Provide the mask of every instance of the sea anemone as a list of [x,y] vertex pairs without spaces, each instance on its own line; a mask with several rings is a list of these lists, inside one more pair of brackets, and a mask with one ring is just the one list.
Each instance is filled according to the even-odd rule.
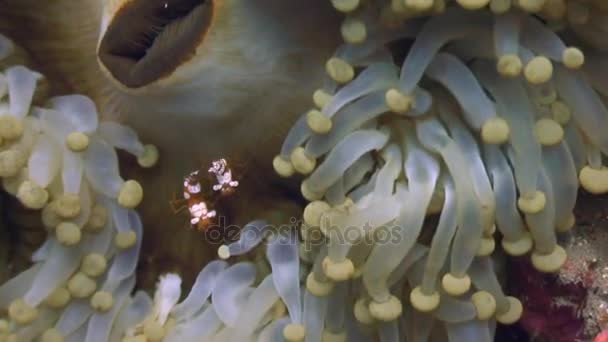
[[[327,82],[312,96],[316,107],[303,115],[291,130],[273,164],[280,175],[302,174],[301,193],[311,203],[305,208],[303,231],[320,230],[327,238],[325,256],[319,251],[308,257],[320,259],[322,272],[312,272],[306,289],[313,294],[318,283],[356,287],[342,305],[354,305],[355,317],[362,325],[381,320],[379,336],[416,334],[423,339],[431,332],[432,322],[411,331],[400,329],[397,323],[404,310],[409,321],[429,320],[443,326],[450,341],[460,340],[466,331],[470,340],[490,340],[496,322],[511,325],[523,314],[520,301],[503,293],[490,257],[495,247],[494,233],[497,227],[504,253],[514,256],[529,255],[536,270],[548,273],[557,272],[567,257],[556,236],[574,227],[573,209],[579,184],[591,193],[606,193],[602,154],[606,153],[607,112],[602,96],[606,95],[598,75],[604,55],[588,41],[578,39],[567,28],[573,17],[555,14],[560,2],[520,2],[503,8],[498,2],[471,2],[459,1],[460,6],[428,1],[392,1],[388,4],[367,3],[344,10],[347,14],[341,31],[346,42],[326,64]],[[574,31],[588,31],[594,24],[577,22]],[[366,239],[380,231],[390,236],[386,240]],[[425,223],[428,214],[439,214],[437,224]],[[394,49],[405,46],[405,56],[401,61]],[[344,333],[343,327],[333,333]]]
[[[32,105],[37,84],[43,76],[21,65],[6,67],[0,75],[0,129],[2,137],[2,149],[0,156],[2,182],[5,190],[16,197],[25,208],[39,211],[49,237],[32,256],[33,266],[4,283],[0,289],[0,300],[10,322],[3,331],[5,337],[25,341],[41,336],[44,341],[53,341],[69,336],[93,336],[100,340],[107,340],[115,317],[122,305],[129,297],[135,283],[134,271],[137,264],[143,231],[139,217],[133,209],[141,202],[143,191],[137,180],[122,180],[119,174],[116,147],[136,156],[142,167],[151,167],[157,162],[158,154],[154,146],[142,144],[131,129],[113,122],[99,122],[95,104],[86,96],[74,95],[36,99],[41,106]],[[11,55],[12,43],[2,35],[0,42],[0,56]]]
[[[340,30],[345,42],[326,63],[326,82],[311,96],[315,107],[297,119],[272,164],[280,177],[303,175],[301,194],[308,201],[300,221],[255,220],[244,226],[238,238],[218,248],[218,259],[205,264],[186,297],[182,298],[182,278],[173,272],[160,277],[153,298],[143,291],[132,293],[136,286],[135,272],[144,230],[136,210],[144,192],[138,181],[120,178],[116,148],[136,157],[140,167],[153,167],[159,159],[156,147],[142,144],[133,130],[117,122],[99,121],[96,104],[82,94],[47,98],[36,92],[44,77],[22,65],[0,64],[0,174],[5,189],[30,210],[39,210],[49,237],[32,256],[32,266],[0,286],[0,307],[7,313],[0,323],[0,334],[5,340],[80,341],[360,341],[493,341],[497,324],[514,324],[523,314],[522,302],[506,294],[499,280],[500,254],[529,257],[535,270],[546,273],[557,272],[567,259],[566,251],[559,244],[558,233],[567,233],[575,224],[573,212],[579,187],[596,194],[608,192],[608,170],[601,161],[608,150],[608,113],[603,97],[608,95],[604,78],[607,44],[601,39],[607,7],[598,1],[532,0],[384,1],[331,0],[336,10],[346,15]],[[14,47],[11,41],[0,35],[0,59],[10,56]],[[503,251],[494,251],[498,240]]]

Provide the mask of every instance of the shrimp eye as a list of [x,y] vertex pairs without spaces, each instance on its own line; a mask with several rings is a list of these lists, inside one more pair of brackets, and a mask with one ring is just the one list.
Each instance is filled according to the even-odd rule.
[[213,0],[135,0],[127,3],[118,10],[113,17],[100,43],[98,53],[99,61],[109,72],[118,81],[128,88],[138,88],[169,76],[181,65],[188,61],[195,55],[197,47],[201,44],[211,24],[214,9]]

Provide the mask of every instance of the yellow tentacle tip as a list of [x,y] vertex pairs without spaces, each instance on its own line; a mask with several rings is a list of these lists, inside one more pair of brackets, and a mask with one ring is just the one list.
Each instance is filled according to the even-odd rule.
[[546,197],[543,191],[537,191],[532,194],[523,195],[519,197],[517,204],[519,209],[523,212],[527,214],[535,214],[541,212],[545,207],[546,201]]
[[0,138],[7,140],[15,140],[21,137],[23,133],[24,129],[23,122],[19,118],[9,115],[0,115]]
[[128,230],[130,231],[121,231],[117,233],[116,234],[114,238],[114,243],[118,248],[122,249],[126,249],[131,247],[136,243],[137,237],[134,231]]
[[103,274],[107,268],[107,260],[104,255],[97,253],[90,253],[85,256],[82,261],[80,269],[85,275],[92,277],[97,277]]
[[353,275],[355,270],[353,262],[347,258],[341,261],[337,261],[333,260],[328,256],[326,256],[322,263],[323,270],[326,276],[330,279],[334,281],[344,281],[350,279]]
[[17,176],[27,163],[27,158],[23,151],[19,149],[9,149],[4,151],[0,152],[0,177],[13,177]]
[[398,90],[393,88],[388,90],[385,95],[385,99],[386,103],[390,110],[396,113],[401,113],[401,114],[405,113],[409,111],[413,103],[413,98],[410,96],[402,93]]
[[542,10],[546,0],[519,0],[517,3],[521,9],[527,12],[532,13],[536,13]]
[[354,315],[356,320],[361,323],[365,325],[370,325],[374,323],[376,319],[372,315],[369,309],[369,301],[365,299],[361,298],[355,302],[354,309]]
[[481,239],[480,245],[477,251],[476,255],[479,256],[488,256],[492,254],[494,252],[495,248],[495,241],[493,237],[485,237]]
[[305,337],[305,329],[303,325],[301,324],[293,323],[289,323],[291,324],[286,325],[283,330],[283,336],[287,341],[292,342],[296,342],[303,341]]
[[55,230],[57,241],[64,245],[68,246],[72,246],[77,244],[81,241],[82,234],[79,227],[75,224],[71,222],[62,222],[57,226]]
[[43,303],[47,306],[53,309],[59,309],[65,307],[69,302],[71,298],[71,294],[66,287],[58,287],[45,299]]
[[553,72],[553,66],[551,62],[547,57],[541,56],[537,56],[530,60],[524,69],[524,74],[527,81],[532,84],[540,84],[544,83],[548,81],[552,78]]
[[354,18],[348,18],[343,21],[341,28],[341,33],[343,38],[345,42],[352,44],[359,44],[365,41],[367,37],[367,28],[364,22],[358,19]]
[[229,248],[227,245],[223,245],[219,247],[217,251],[218,257],[223,260],[226,260],[230,258],[231,256]]
[[520,238],[520,239],[515,241],[511,241],[505,238],[501,241],[502,246],[506,253],[512,256],[521,256],[527,253],[532,249],[533,245],[533,241],[530,232],[525,232]]
[[308,126],[314,133],[321,134],[326,134],[330,131],[332,127],[332,123],[331,119],[319,111],[317,110],[312,110],[307,113],[306,119]]
[[[419,13],[424,12],[430,10],[433,6],[435,1],[431,0],[405,0],[406,10],[412,10]],[[468,0],[463,0],[463,2],[471,2]],[[486,1],[484,0],[479,0],[482,1]],[[475,0],[472,1],[475,2]]]
[[480,9],[488,5],[491,2],[488,0],[457,0],[458,4],[464,8],[470,10],[475,10]]
[[81,208],[80,202],[80,198],[78,194],[70,193],[64,193],[57,198],[53,203],[52,207],[58,216],[67,219],[74,218],[79,215]]
[[295,148],[290,157],[291,163],[293,166],[294,170],[301,174],[306,175],[312,172],[316,166],[316,161],[313,157],[309,156],[303,147]]
[[494,117],[489,119],[482,125],[481,130],[481,137],[484,143],[491,144],[503,144],[507,142],[510,136],[510,128],[506,120],[502,118],[498,117]]
[[564,50],[562,56],[562,61],[567,68],[574,69],[578,69],[582,67],[585,61],[585,57],[583,53],[579,48],[573,47],[569,47]]
[[564,135],[564,131],[561,125],[556,121],[552,119],[546,118],[542,118],[536,122],[534,128],[534,132],[539,143],[544,146],[552,146],[558,144],[562,141]]
[[65,142],[67,147],[74,152],[81,152],[87,149],[89,145],[89,137],[85,134],[81,132],[71,132],[66,136],[66,140]]
[[62,342],[66,339],[65,338],[61,332],[58,329],[53,328],[46,330],[41,336],[40,341],[43,342]]
[[144,168],[150,168],[154,166],[158,163],[159,157],[159,153],[158,148],[154,145],[148,144],[144,146],[144,150],[141,156],[137,157],[137,161],[140,166]]
[[602,166],[599,170],[590,166],[584,166],[581,170],[579,174],[579,180],[582,187],[587,191],[593,194],[603,194],[608,192],[608,168]]
[[138,206],[141,202],[143,198],[143,189],[137,181],[133,180],[127,180],[123,185],[119,192],[118,197],[118,204],[126,208],[134,208]]
[[311,272],[307,277],[306,282],[306,287],[309,292],[317,297],[321,297],[326,296],[332,291],[334,286],[333,282],[329,281],[320,281],[316,279],[314,273]]
[[330,205],[324,201],[312,201],[305,207],[303,215],[304,221],[306,224],[312,227],[317,227],[321,225],[321,216],[326,212],[331,209]]
[[478,291],[471,296],[471,300],[476,309],[477,315],[478,320],[487,320],[494,316],[496,309],[496,301],[494,297],[489,293],[485,291]]
[[17,299],[9,304],[8,311],[9,317],[14,321],[20,324],[26,324],[30,323],[35,320],[38,315],[38,310],[27,303],[22,299]]
[[322,109],[331,101],[332,97],[333,96],[325,91],[325,90],[321,89],[317,89],[313,94],[313,102],[318,109]]
[[513,78],[519,76],[523,69],[523,64],[521,60],[518,55],[512,54],[507,54],[509,55],[504,55],[499,58],[497,62],[497,70],[499,74],[505,77]]
[[546,273],[553,273],[559,271],[559,270],[565,262],[567,258],[567,254],[564,248],[558,245],[556,245],[554,249],[551,253],[547,254],[541,254],[537,252],[533,252],[531,256],[532,264],[538,271]]
[[402,305],[401,301],[397,298],[395,296],[391,295],[387,301],[381,302],[371,301],[369,305],[369,311],[373,318],[380,321],[388,322],[392,321],[396,319],[401,315],[402,311]]
[[91,298],[90,302],[90,306],[95,310],[101,312],[107,312],[112,308],[114,301],[113,297],[111,293],[106,291],[97,291]]
[[324,194],[322,193],[318,193],[312,190],[308,184],[308,180],[304,180],[301,184],[300,189],[302,194],[304,198],[310,201],[320,200],[322,198]]
[[509,296],[508,295],[507,299],[509,303],[509,309],[505,312],[497,313],[496,317],[497,321],[503,324],[508,325],[516,323],[521,317],[523,313],[523,307],[521,302],[516,298]]
[[430,312],[434,310],[439,306],[440,302],[440,294],[436,291],[429,295],[424,294],[420,286],[415,287],[410,294],[410,301],[413,307],[417,310],[421,312]]
[[43,188],[31,181],[24,181],[19,187],[17,193],[17,197],[24,206],[30,209],[41,209],[47,204],[49,197],[48,192]]
[[159,323],[154,320],[149,320],[144,324],[143,331],[147,341],[154,342],[158,342],[162,341],[164,337],[166,332],[164,327]]
[[340,58],[332,57],[327,61],[326,66],[326,71],[329,76],[335,81],[340,84],[348,83],[354,78],[355,72],[353,66],[346,61]]
[[459,296],[465,293],[470,289],[471,285],[471,280],[469,276],[465,274],[464,276],[460,277],[455,276],[449,273],[448,273],[443,276],[442,281],[442,286],[445,291],[449,294],[453,296]]
[[331,2],[334,8],[339,11],[345,13],[354,11],[359,6],[360,2],[360,0],[331,0]]
[[280,176],[284,178],[287,178],[292,176],[295,172],[295,170],[290,160],[287,160],[280,156],[276,156],[273,160],[273,167],[276,173]]
[[83,273],[82,272],[78,272],[70,278],[67,283],[67,288],[70,293],[72,297],[79,299],[86,298],[90,296],[96,291],[97,285],[95,281]]

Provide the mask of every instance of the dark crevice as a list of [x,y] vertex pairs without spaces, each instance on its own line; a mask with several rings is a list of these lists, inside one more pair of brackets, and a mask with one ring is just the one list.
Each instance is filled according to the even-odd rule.
[[113,77],[129,88],[141,87],[171,74],[178,66],[187,61],[194,55],[197,47],[203,40],[213,18],[213,0],[136,0],[127,4],[116,13],[102,39],[99,49],[99,59]]

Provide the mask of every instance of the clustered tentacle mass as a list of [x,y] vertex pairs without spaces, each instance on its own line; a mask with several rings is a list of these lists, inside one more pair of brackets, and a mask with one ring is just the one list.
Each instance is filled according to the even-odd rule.
[[[159,156],[153,145],[143,145],[131,129],[113,122],[98,122],[94,103],[78,95],[58,97],[32,105],[40,75],[22,66],[5,66],[0,76],[0,171],[5,189],[30,209],[39,209],[50,238],[32,255],[33,266],[0,286],[0,306],[7,314],[0,322],[1,337],[25,342],[40,337],[42,341],[382,341],[493,341],[497,323],[512,324],[522,316],[522,303],[502,290],[494,257],[496,240],[508,256],[528,256],[538,272],[556,272],[567,259],[558,237],[575,226],[573,211],[579,186],[592,193],[608,193],[608,171],[602,160],[608,151],[607,62],[608,7],[600,0],[573,1],[569,0],[332,0],[335,9],[346,14],[341,30],[345,42],[326,63],[327,80],[312,96],[314,107],[295,122],[273,164],[279,176],[303,175],[300,192],[308,201],[301,226],[276,227],[257,219],[244,227],[238,240],[218,248],[219,259],[204,266],[186,297],[181,299],[181,279],[176,273],[163,276],[152,299],[146,292],[131,294],[143,230],[134,209],[143,195],[137,182],[120,178],[115,149],[122,149],[137,157],[141,167],[152,167]],[[12,43],[0,35],[0,59],[11,54]],[[230,262],[233,256],[243,256],[250,261]]]
[[0,154],[0,173],[4,190],[16,197],[25,208],[39,210],[48,238],[32,255],[32,266],[0,286],[0,305],[6,314],[6,320],[2,320],[2,339],[28,341],[40,337],[45,341],[59,341],[70,336],[76,340],[108,340],[114,319],[134,288],[136,268],[143,231],[139,217],[134,209],[142,200],[143,190],[136,180],[124,180],[120,177],[116,149],[121,149],[135,156],[142,167],[152,167],[159,157],[155,146],[142,144],[133,130],[113,122],[99,122],[95,104],[86,96],[72,95],[47,98],[40,86],[44,81],[43,76],[18,63],[17,49],[10,40],[0,35],[0,64],[3,70],[0,74],[0,127],[2,144]]
[[[603,30],[593,18],[604,10],[599,2],[549,1],[411,1],[363,2],[334,0],[334,7],[346,14],[341,30],[345,43],[326,64],[327,82],[312,95],[315,107],[303,115],[288,134],[280,154],[274,160],[275,171],[285,177],[302,174],[301,193],[310,202],[304,213],[303,240],[317,229],[327,238],[322,249],[308,253],[307,258],[320,260],[320,271],[313,268],[306,285],[311,294],[321,287],[352,287],[344,306],[354,305],[355,320],[362,324],[386,322],[375,326],[387,340],[414,333],[413,340],[424,340],[437,329],[429,323],[409,332],[401,325],[403,317],[412,321],[412,316],[442,324],[450,340],[458,341],[467,331],[470,340],[490,340],[497,322],[510,325],[521,317],[522,305],[517,299],[503,294],[491,257],[497,237],[505,254],[516,256],[528,255],[539,272],[555,273],[566,260],[566,252],[558,243],[558,236],[575,226],[573,210],[579,185],[591,193],[605,193],[606,170],[602,163],[608,114],[603,96],[608,95],[599,80],[606,49],[594,36]],[[439,215],[435,223],[424,219],[430,215]],[[388,234],[388,239],[377,239],[378,233]]]

